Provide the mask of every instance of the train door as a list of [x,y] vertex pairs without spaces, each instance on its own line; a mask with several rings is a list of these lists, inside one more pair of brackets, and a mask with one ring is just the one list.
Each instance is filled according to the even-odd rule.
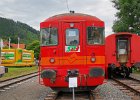
[[117,58],[119,63],[123,64],[127,63],[127,62],[129,58],[129,50],[130,46],[129,39],[127,38],[118,38],[117,43],[117,52],[118,50]]
[[64,36],[63,41],[63,55],[62,53],[63,60],[62,64],[66,66],[65,67],[74,68],[77,66],[78,66],[78,69],[82,64],[82,68],[85,63],[85,60],[83,46],[83,22],[63,22],[62,24],[62,28],[63,38]]
[[51,26],[50,24],[50,26],[46,28],[42,28],[41,31],[41,50],[40,48],[41,54],[40,53],[41,58],[41,62],[40,63],[43,67],[44,65],[54,67],[52,66],[57,67],[55,66],[60,64],[59,61],[60,59],[59,58],[60,54],[59,56],[60,48],[58,36],[58,30],[57,26],[53,25],[55,26]]

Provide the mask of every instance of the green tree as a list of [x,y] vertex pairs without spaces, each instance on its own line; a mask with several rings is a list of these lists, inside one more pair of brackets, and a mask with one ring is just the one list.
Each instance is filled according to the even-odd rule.
[[39,31],[36,30],[28,25],[24,23],[18,22],[20,21],[16,21],[9,19],[0,17],[0,38],[4,39],[4,40],[8,41],[9,36],[11,39],[11,43],[16,43],[18,42],[17,38],[19,37],[20,39],[20,43],[23,43],[27,45],[27,44],[32,42],[34,40],[39,40]]
[[33,50],[34,52],[35,59],[36,57],[38,59],[39,58],[40,48],[40,42],[37,40],[34,41],[28,45],[26,49],[29,50]]
[[114,21],[114,23],[113,28],[112,26],[114,32],[118,32],[125,31],[135,33],[140,34],[140,0],[112,0],[113,4],[114,2],[114,7],[119,11],[116,14],[116,16],[118,19]]

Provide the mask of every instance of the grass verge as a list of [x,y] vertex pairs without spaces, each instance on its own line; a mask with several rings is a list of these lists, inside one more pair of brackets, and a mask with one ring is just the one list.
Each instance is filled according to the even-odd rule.
[[0,81],[12,78],[23,75],[28,74],[34,72],[36,72],[38,69],[39,68],[35,66],[33,67],[8,67],[8,73],[5,73],[3,77],[0,78]]
[[134,74],[140,74],[140,68],[133,68],[132,71]]
[[135,71],[132,73],[139,74],[140,74],[140,71]]

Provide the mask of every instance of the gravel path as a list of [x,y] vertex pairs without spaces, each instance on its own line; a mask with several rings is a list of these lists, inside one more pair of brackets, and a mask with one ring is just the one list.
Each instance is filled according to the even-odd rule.
[[[15,85],[14,86],[9,88],[8,90],[8,88],[4,91],[0,91],[0,100],[44,100],[44,99],[49,91],[51,91],[51,89],[47,87],[43,86],[41,86],[38,82],[38,77],[35,77],[31,79],[19,84]],[[131,100],[131,98],[123,93],[113,85],[112,85],[110,80],[108,81],[102,85],[97,87],[95,90],[98,94],[99,95],[102,97],[102,100]]]
[[47,93],[48,93],[49,90],[50,92],[50,88],[48,88],[39,84],[38,81],[38,77],[34,77],[34,78],[27,80],[19,84],[13,85],[13,87],[8,88],[3,91],[1,89],[0,94],[0,100],[44,100],[44,97],[45,99]]
[[140,80],[140,74],[136,74],[132,73],[131,75],[130,73],[130,77]]
[[99,94],[103,99],[104,100],[131,100],[131,98],[118,89],[118,88],[111,84],[111,80],[108,80],[107,83],[103,84],[104,85],[99,86],[94,90],[99,93]]

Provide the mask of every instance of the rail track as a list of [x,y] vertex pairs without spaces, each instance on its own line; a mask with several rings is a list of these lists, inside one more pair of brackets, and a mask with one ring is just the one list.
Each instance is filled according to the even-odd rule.
[[[75,100],[102,100],[102,98],[98,95],[97,91],[93,91],[95,90],[91,91],[81,92],[76,92],[75,95]],[[72,100],[72,93],[70,92],[57,92],[51,91],[53,92],[50,92],[44,100]]]
[[24,81],[34,77],[38,75],[38,73],[36,72],[32,73],[29,73],[31,74],[23,75],[15,78],[7,79],[9,80],[0,81],[0,91],[2,91],[7,88],[11,87],[12,85],[17,84]]
[[9,81],[15,79],[26,76],[31,75],[39,72],[33,72],[28,74],[18,76],[13,78],[7,79],[0,81],[0,83],[3,82]]
[[125,79],[120,79],[122,78],[116,79],[117,78],[112,78],[113,82],[112,80],[112,84],[122,91],[123,92],[127,94],[127,95],[131,97],[132,100],[140,100],[140,80],[135,79],[130,77],[131,78]]

